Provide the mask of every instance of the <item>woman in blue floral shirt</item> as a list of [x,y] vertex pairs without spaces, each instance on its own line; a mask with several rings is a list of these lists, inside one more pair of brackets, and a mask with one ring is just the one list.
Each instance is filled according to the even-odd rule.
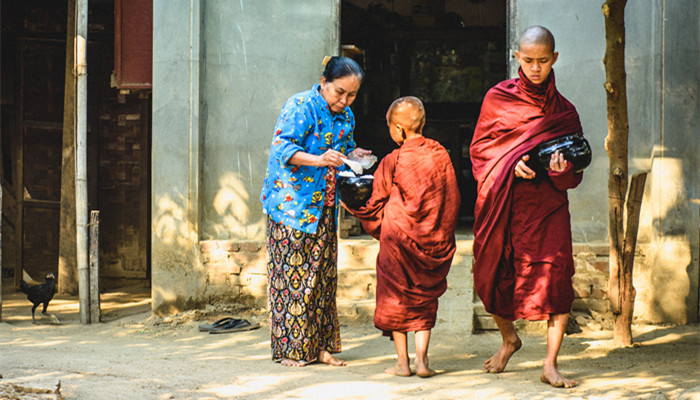
[[268,295],[270,315],[272,358],[286,366],[302,366],[315,361],[340,366],[346,363],[331,354],[341,352],[340,334],[336,306],[337,270],[336,198],[335,193],[336,169],[344,165],[343,160],[348,154],[367,155],[370,151],[357,148],[353,136],[355,121],[350,106],[356,98],[364,73],[357,63],[346,57],[331,57],[319,82],[309,90],[292,96],[285,104],[277,121],[261,196],[264,211],[268,216],[267,236],[268,260]]

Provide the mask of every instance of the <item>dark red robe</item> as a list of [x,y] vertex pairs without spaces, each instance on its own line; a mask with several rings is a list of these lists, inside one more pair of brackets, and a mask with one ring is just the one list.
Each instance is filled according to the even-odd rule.
[[460,202],[460,196],[453,167],[448,153],[437,141],[423,137],[406,140],[403,145],[385,157],[379,165],[374,175],[373,193],[365,206],[352,212],[361,219],[364,230],[381,242],[377,260],[377,281],[374,323],[377,328],[387,332],[394,331],[405,332],[431,329],[435,324],[439,296],[446,292],[446,280],[456,248],[454,235]]
[[531,181],[514,177],[514,166],[523,155],[540,143],[563,135],[582,131],[578,114],[574,106],[557,91],[553,70],[547,81],[537,85],[530,82],[520,70],[520,77],[502,82],[491,89],[485,97],[470,149],[473,170],[478,186],[478,195],[475,208],[474,239],[473,251],[475,260],[473,272],[475,288],[487,311],[507,319],[548,319],[549,314],[569,313],[573,299],[572,278],[574,271],[571,244],[571,231],[566,190],[578,186],[583,174],[573,172],[570,165],[565,171],[537,177]]

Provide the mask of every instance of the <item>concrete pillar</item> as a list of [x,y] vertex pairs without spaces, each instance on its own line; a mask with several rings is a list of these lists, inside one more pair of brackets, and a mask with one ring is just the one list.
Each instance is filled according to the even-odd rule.
[[206,277],[199,256],[199,189],[201,169],[201,146],[202,134],[200,125],[201,14],[202,6],[199,0],[154,1],[153,24],[153,74],[152,185],[152,297],[153,311],[158,314],[168,314],[199,305],[202,289],[200,282]]

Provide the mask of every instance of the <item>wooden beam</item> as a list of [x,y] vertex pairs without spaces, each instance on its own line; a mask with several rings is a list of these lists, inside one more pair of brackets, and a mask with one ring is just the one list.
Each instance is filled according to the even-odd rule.
[[90,214],[89,233],[89,250],[90,300],[90,323],[98,323],[101,319],[99,281],[99,211],[92,210]]

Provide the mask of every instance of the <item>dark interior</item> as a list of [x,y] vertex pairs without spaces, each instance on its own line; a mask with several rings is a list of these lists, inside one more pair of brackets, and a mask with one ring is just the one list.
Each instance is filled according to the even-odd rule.
[[472,225],[476,186],[471,171],[469,147],[484,95],[489,88],[506,77],[506,6],[504,1],[479,0],[461,1],[443,1],[397,0],[391,1],[347,0],[342,2],[341,19],[341,40],[344,54],[358,60],[365,70],[366,77],[353,108],[356,116],[356,140],[359,146],[371,149],[380,159],[397,147],[388,134],[385,118],[386,109],[394,99],[402,96],[413,95],[422,99],[426,107],[427,121],[423,135],[439,141],[450,153],[457,175],[462,198],[459,227],[468,229]]

